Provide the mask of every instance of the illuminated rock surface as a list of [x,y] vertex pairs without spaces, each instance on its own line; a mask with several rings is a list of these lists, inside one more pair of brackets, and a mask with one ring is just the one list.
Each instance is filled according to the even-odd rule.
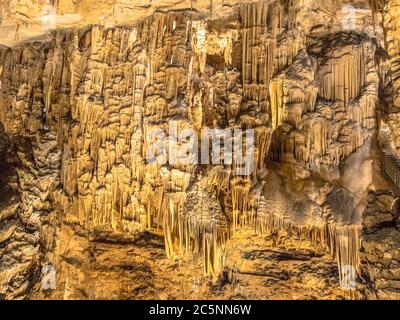
[[[286,299],[361,299],[400,298],[399,205],[396,201],[400,188],[400,174],[396,160],[400,155],[400,4],[397,0],[353,1],[276,0],[266,1],[133,1],[15,1],[2,1],[0,35],[0,298],[129,299],[223,298]],[[239,128],[254,131],[254,170],[244,175],[235,174],[241,163],[234,155],[231,164],[151,163],[147,157],[159,135],[164,135],[169,144],[183,146],[189,141],[177,141],[171,131],[193,130],[199,134],[206,129],[222,129],[229,133]],[[55,284],[47,281],[54,270]]]

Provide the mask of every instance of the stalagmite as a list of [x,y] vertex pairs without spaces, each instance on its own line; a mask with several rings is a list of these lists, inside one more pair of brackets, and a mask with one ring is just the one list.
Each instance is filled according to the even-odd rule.
[[238,227],[247,224],[248,204],[248,200],[250,189],[250,184],[249,180],[241,178],[236,177],[231,180],[232,199],[233,221],[233,231],[236,231]]

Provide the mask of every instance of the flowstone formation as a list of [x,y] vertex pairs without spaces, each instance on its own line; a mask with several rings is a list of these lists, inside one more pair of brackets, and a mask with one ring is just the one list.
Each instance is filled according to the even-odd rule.
[[[9,0],[1,9],[3,30],[9,30],[0,41],[0,201],[0,298],[124,299],[175,298],[244,298],[273,299],[398,298],[399,218],[400,207],[396,200],[400,187],[399,160],[399,53],[400,5],[397,0],[378,1],[296,0],[197,2],[159,2],[117,1],[96,5],[86,0],[71,2],[18,3]],[[210,145],[225,157],[216,164]],[[252,148],[242,145],[252,132]],[[226,146],[242,146],[230,153]],[[183,160],[176,150],[187,150]],[[92,16],[84,9],[93,6]]]

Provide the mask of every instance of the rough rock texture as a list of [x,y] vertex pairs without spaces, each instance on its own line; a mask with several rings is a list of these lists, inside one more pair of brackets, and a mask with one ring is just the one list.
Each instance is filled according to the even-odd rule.
[[[2,3],[0,49],[0,201],[0,297],[5,299],[26,298],[114,298],[135,299],[158,298],[248,298],[273,299],[398,298],[397,276],[398,208],[396,197],[400,183],[398,172],[398,109],[399,5],[396,0],[380,1],[299,0],[198,2],[138,1],[104,1],[103,5],[83,1],[7,1]],[[229,142],[242,137],[232,134],[238,129],[254,130],[254,148],[251,160],[241,164],[239,154],[234,151],[229,162],[197,164],[193,158],[153,148],[162,136],[170,146],[178,145],[191,155],[198,141],[178,138],[185,130],[223,132]],[[49,269],[54,271],[54,286],[49,281]],[[157,161],[148,159],[151,152]]]

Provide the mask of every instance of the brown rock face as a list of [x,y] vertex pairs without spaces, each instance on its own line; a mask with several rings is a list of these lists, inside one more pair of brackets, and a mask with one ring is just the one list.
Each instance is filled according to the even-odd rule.
[[399,56],[400,3],[396,0],[378,1],[300,0],[196,2],[142,1],[51,1],[10,1],[1,7],[0,77],[0,298],[9,299],[187,299],[244,299],[366,299],[398,298],[400,275],[397,271],[400,211],[397,197],[400,187],[399,152]]

